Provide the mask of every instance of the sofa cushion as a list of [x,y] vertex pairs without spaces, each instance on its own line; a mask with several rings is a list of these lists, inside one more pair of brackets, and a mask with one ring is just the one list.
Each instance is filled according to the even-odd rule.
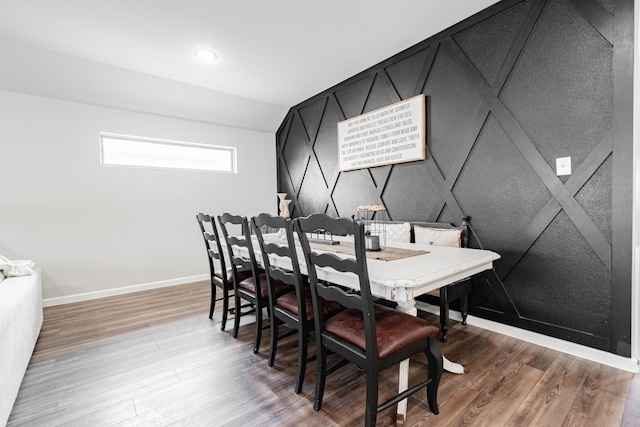
[[31,260],[10,260],[4,256],[0,255],[0,271],[7,277],[27,276],[33,274],[33,268],[35,267],[35,263]]
[[419,226],[415,225],[414,228],[415,243],[422,244],[440,246],[455,247],[459,248],[461,245],[461,241],[462,229],[457,228],[447,229]]
[[407,222],[403,223],[372,223],[369,228],[372,235],[380,235],[384,232],[386,242],[391,242],[410,243],[411,239],[411,224]]

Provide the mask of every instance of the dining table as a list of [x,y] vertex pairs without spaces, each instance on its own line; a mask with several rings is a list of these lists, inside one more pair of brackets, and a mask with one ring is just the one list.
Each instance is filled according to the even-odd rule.
[[[396,303],[399,311],[417,316],[416,297],[493,268],[493,262],[500,258],[499,254],[489,250],[440,246],[398,242],[386,242],[386,246],[379,252],[367,253],[367,264],[371,291],[374,296]],[[359,286],[358,278],[354,274],[341,272],[328,268],[318,269],[318,279],[334,283],[357,290]],[[409,358],[400,363],[399,389],[400,393],[408,388],[409,366]],[[464,374],[463,366],[448,359],[443,354],[443,369],[456,374]],[[284,269],[292,269],[289,258],[271,256],[270,261],[271,265]],[[407,398],[398,403],[396,420],[400,425],[406,418]],[[277,233],[263,234],[265,241],[286,244],[286,240]],[[297,254],[302,274],[306,274],[307,268],[302,248],[298,246]],[[257,262],[261,264],[261,253],[255,235],[252,242]],[[314,249],[336,252],[332,245],[319,242]],[[337,251],[336,256],[355,256]]]

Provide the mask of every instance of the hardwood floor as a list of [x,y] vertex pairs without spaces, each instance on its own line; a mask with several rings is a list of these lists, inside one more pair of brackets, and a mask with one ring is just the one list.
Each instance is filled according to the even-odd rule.
[[[294,394],[297,343],[295,334],[280,341],[274,367],[267,367],[268,332],[264,334],[260,354],[252,354],[253,319],[244,319],[238,339],[232,338],[230,331],[220,332],[220,306],[216,310],[214,321],[208,319],[208,283],[200,282],[137,293],[46,308],[43,328],[8,424],[12,426],[275,426],[340,426],[361,425],[364,409],[364,376],[351,365],[343,368],[328,378],[322,410],[316,413],[312,408],[315,377],[315,362],[309,363],[302,393]],[[439,343],[443,353],[467,367],[465,375],[443,373],[439,391],[439,415],[431,414],[422,392],[409,398],[407,426],[640,426],[640,376],[470,326],[453,323],[447,344]],[[386,370],[380,380],[380,401],[397,387],[397,368]],[[426,375],[426,357],[411,359],[411,383]],[[378,425],[394,425],[394,407],[379,413]],[[428,314],[428,318],[436,323],[438,317]],[[316,347],[310,344],[310,355]]]

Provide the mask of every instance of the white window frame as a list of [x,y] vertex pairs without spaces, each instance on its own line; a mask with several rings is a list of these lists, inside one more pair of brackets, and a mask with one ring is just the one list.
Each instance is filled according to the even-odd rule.
[[[100,162],[101,166],[116,167],[149,168],[154,169],[170,169],[227,173],[237,173],[237,151],[235,147],[215,145],[142,137],[100,132]],[[155,145],[161,149],[173,151],[173,158],[159,156],[154,158],[148,157],[141,158],[137,161],[131,158],[127,159],[122,158],[116,159],[113,154],[109,153],[109,147],[105,147],[105,142],[108,146],[110,141],[123,141],[140,147],[144,144]],[[207,163],[206,156],[214,152],[220,152],[229,157],[223,166],[216,164],[219,160],[213,159]],[[179,161],[175,156],[181,154],[193,153],[195,149],[201,155],[196,159]]]

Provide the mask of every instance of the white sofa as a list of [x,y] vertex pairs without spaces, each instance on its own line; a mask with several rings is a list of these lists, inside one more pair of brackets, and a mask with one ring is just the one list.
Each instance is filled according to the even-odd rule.
[[0,271],[0,426],[5,425],[11,412],[24,375],[34,349],[43,321],[41,270],[36,267],[32,275],[4,278]]

